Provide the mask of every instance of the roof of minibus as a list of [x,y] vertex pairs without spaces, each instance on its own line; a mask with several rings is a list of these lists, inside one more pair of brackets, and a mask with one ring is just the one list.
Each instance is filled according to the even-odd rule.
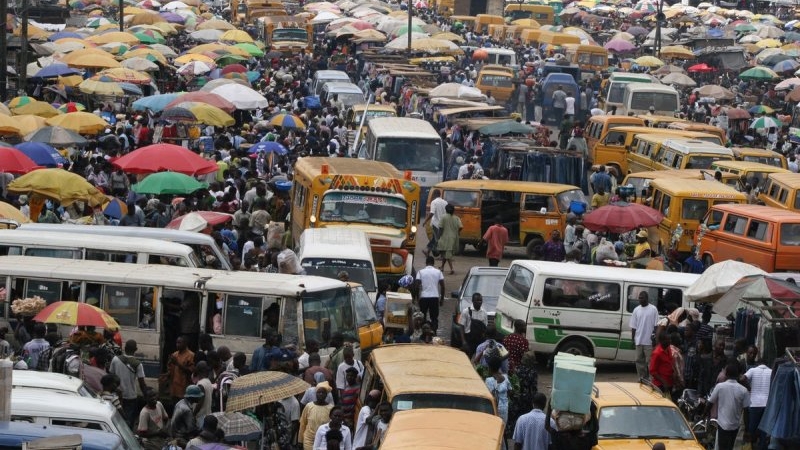
[[708,171],[704,171],[700,169],[673,169],[669,170],[659,170],[630,173],[626,176],[626,181],[628,177],[632,178],[651,179],[670,178],[697,179],[704,179],[703,176],[706,173],[713,177],[713,172]]
[[636,135],[651,135],[674,136],[705,137],[719,137],[710,133],[703,132],[679,130],[660,128],[656,128],[644,126],[622,126],[620,127],[614,127],[613,131],[617,132],[618,131],[631,132]]
[[625,89],[632,92],[641,91],[655,91],[678,94],[677,90],[672,86],[655,83],[645,82],[631,82],[626,85]]
[[80,280],[91,282],[120,283],[147,283],[157,286],[169,286],[176,289],[198,289],[198,282],[204,283],[206,289],[213,291],[228,291],[258,295],[268,294],[294,296],[303,291],[313,292],[346,286],[342,281],[315,276],[279,274],[267,274],[251,272],[227,271],[159,265],[119,263],[24,256],[0,256],[0,275],[5,276],[49,277],[67,280]]
[[711,207],[717,210],[729,212],[771,222],[783,222],[800,223],[800,213],[794,211],[762,205],[742,204],[718,204]]
[[192,248],[186,245],[171,241],[138,237],[127,237],[123,239],[113,239],[101,237],[95,234],[81,234],[53,231],[31,230],[23,228],[16,229],[0,229],[0,242],[7,242],[9,246],[15,244],[70,248],[77,248],[82,247],[112,251],[129,251],[150,253],[162,255],[182,255],[187,256],[194,252]]
[[768,175],[769,178],[778,182],[786,185],[792,188],[800,188],[800,173],[773,173]]
[[744,194],[725,184],[716,181],[675,178],[653,179],[650,185],[653,189],[657,188],[671,195],[680,197],[709,198],[746,199]]
[[459,349],[443,346],[435,346],[420,344],[394,344],[377,347],[371,352],[370,357],[387,390],[394,396],[413,393],[438,393],[466,395],[493,400],[483,381],[474,370],[467,356]]
[[396,109],[390,105],[382,104],[367,104],[353,104],[350,108],[356,112],[363,112],[366,108],[370,111],[387,111],[396,113]]
[[652,284],[656,283],[671,286],[688,287],[698,279],[699,275],[695,274],[660,271],[651,271],[636,269],[600,266],[593,266],[591,270],[585,271],[576,271],[573,264],[558,262],[553,262],[534,260],[514,260],[511,265],[518,265],[543,274],[562,275],[567,274],[571,277],[576,277],[581,279],[604,280],[618,279],[630,282]]
[[630,126],[638,126],[645,127],[644,120],[638,117],[633,116],[621,115],[609,115],[604,114],[600,115],[596,115],[592,116],[589,120],[591,122],[609,122],[628,123],[633,124]]
[[433,187],[443,188],[473,190],[477,189],[504,190],[508,190],[520,192],[534,192],[548,194],[557,194],[566,191],[580,189],[575,186],[564,184],[537,182],[530,182],[499,180],[452,180],[438,183]]
[[734,147],[730,147],[736,157],[740,157],[748,155],[753,156],[757,156],[776,157],[780,158],[784,156],[777,152],[770,150],[762,148],[744,147]]
[[360,258],[372,262],[372,256],[369,238],[364,231],[350,227],[338,225],[324,228],[309,228],[303,231],[300,238],[300,246],[302,254],[297,255],[301,258],[328,257],[336,257],[344,259],[351,259]]
[[750,161],[726,160],[712,162],[712,167],[716,166],[726,168],[748,171],[756,171],[774,173],[791,173],[787,170],[776,166]]
[[436,138],[441,139],[441,137],[429,122],[420,119],[405,117],[378,117],[369,121],[369,129],[377,133],[384,134],[396,137],[431,138]]
[[489,75],[500,76],[508,78],[513,78],[514,76],[513,74],[508,71],[500,70],[488,70],[482,69],[479,73],[479,78],[483,75]]
[[323,164],[327,165],[329,174],[366,175],[402,179],[404,175],[392,165],[385,162],[366,160],[355,158],[333,158],[307,157],[298,159],[295,166],[295,173],[301,173],[306,171],[315,173],[317,175],[321,174]]
[[381,446],[382,450],[418,449],[422,448],[430,450],[465,449],[484,449],[491,450],[499,447],[502,443],[503,423],[499,417],[480,412],[462,410],[430,408],[432,409],[415,409],[396,412],[393,416]]
[[612,72],[609,78],[609,82],[616,81],[642,82],[647,83],[652,83],[656,82],[654,78],[651,75],[634,73],[624,72]]
[[663,145],[671,149],[685,154],[692,153],[697,153],[723,155],[733,157],[732,151],[728,148],[721,145],[705,141],[693,139],[671,138],[664,141]]

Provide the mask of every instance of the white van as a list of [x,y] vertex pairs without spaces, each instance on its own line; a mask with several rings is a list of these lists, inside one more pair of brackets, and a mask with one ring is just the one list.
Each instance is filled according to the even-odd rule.
[[[65,233],[88,234],[110,236],[122,239],[132,238],[142,238],[155,239],[183,244],[192,248],[196,257],[204,267],[225,270],[232,270],[226,255],[211,236],[202,233],[179,230],[157,228],[141,227],[100,226],[90,225],[26,223],[19,226],[20,230],[43,231],[54,231]],[[206,256],[213,256],[215,262],[211,265],[207,264]]]
[[371,300],[375,302],[377,291],[377,280],[369,238],[364,231],[343,227],[328,227],[324,228],[311,228],[304,230],[298,242],[297,255],[301,265],[308,275],[313,275],[337,279],[339,271],[346,271],[349,276],[349,281],[359,283],[369,295]]
[[81,397],[38,389],[14,388],[11,395],[11,420],[28,422],[44,425],[52,425],[83,428],[109,432],[119,435],[122,441],[124,448],[128,450],[142,450],[141,445],[120,413],[109,403],[99,399]]
[[517,55],[515,51],[507,48],[491,47],[480,49],[486,52],[488,56],[484,64],[495,64],[510,67],[515,69],[519,67],[517,60]]
[[360,103],[364,103],[365,100],[363,91],[356,85],[350,82],[345,82],[331,81],[324,84],[319,95],[320,102],[323,104],[333,100],[334,96],[337,96],[339,101],[347,108]]
[[651,83],[637,83],[635,82],[626,84],[623,94],[622,104],[615,114],[625,116],[630,114],[637,115],[648,114],[651,107],[654,108],[652,114],[662,116],[673,116],[680,106],[679,94],[674,87],[667,85]]
[[320,70],[315,72],[313,77],[312,90],[313,94],[319,96],[325,83],[334,81],[339,82],[351,83],[352,81],[346,72],[335,70]]
[[39,389],[65,394],[83,397],[98,398],[98,395],[79,378],[64,374],[49,372],[41,372],[30,370],[14,370],[12,378],[12,388]]
[[566,352],[610,360],[635,362],[635,347],[632,341],[629,323],[631,313],[638,304],[639,292],[648,292],[650,302],[661,311],[668,302],[683,307],[690,306],[684,296],[685,290],[700,277],[695,274],[598,266],[580,266],[575,264],[525,260],[516,260],[510,265],[496,308],[495,325],[502,334],[512,334],[514,319],[524,319],[527,324],[526,335],[533,349],[545,355]]
[[190,247],[177,243],[151,239],[127,237],[123,239],[113,239],[96,235],[81,235],[77,234],[26,230],[20,228],[13,230],[0,230],[0,255],[14,255],[47,257],[141,264],[164,264],[185,267],[201,267],[202,265]]

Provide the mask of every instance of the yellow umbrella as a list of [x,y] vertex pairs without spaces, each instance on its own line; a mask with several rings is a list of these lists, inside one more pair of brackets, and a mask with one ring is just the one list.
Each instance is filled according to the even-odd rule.
[[14,117],[16,124],[19,129],[19,136],[25,136],[36,131],[37,130],[46,126],[46,119],[40,116],[28,114],[24,115],[19,115]]
[[[376,30],[370,29],[364,29],[366,30],[359,31],[353,34],[350,40],[358,43],[367,42],[385,42],[387,39],[386,35]],[[440,33],[443,34],[452,34],[457,37],[461,38],[454,33]],[[437,38],[445,39],[450,40],[445,37],[437,36]]]
[[780,47],[783,45],[779,40],[772,38],[768,38],[770,39],[764,39],[754,44],[758,47],[761,48],[775,48]]
[[190,63],[190,62],[199,61],[207,63],[214,63],[213,59],[207,56],[200,54],[188,53],[179,57],[174,60],[175,65],[182,65]]
[[[438,39],[442,39],[447,40],[452,42],[463,43],[465,42],[464,38],[454,33],[450,32],[441,32],[432,35],[431,38]],[[363,30],[366,31],[376,31],[374,30]],[[356,35],[360,35],[362,33],[356,33]]]
[[254,41],[250,35],[246,31],[238,30],[231,30],[227,31],[220,37],[220,41],[230,41],[240,43],[253,43]]
[[78,43],[83,45],[86,47],[95,46],[91,43],[86,41],[85,39],[73,37],[68,37],[66,38],[61,38],[54,41],[53,42],[54,45],[62,45],[68,43]]
[[98,73],[98,75],[106,76],[116,82],[126,82],[136,84],[148,84],[153,80],[150,76],[142,72],[126,68],[115,68],[113,69],[107,69]]
[[638,58],[634,59],[634,63],[640,66],[647,67],[659,67],[664,65],[663,61],[655,57],[647,55],[648,56],[642,56]]
[[[221,109],[206,103],[198,102],[182,102],[167,108],[162,113],[161,118],[166,120],[195,122],[214,126],[223,127],[232,126],[235,122],[234,118]],[[193,119],[189,117],[193,115]]]
[[115,23],[106,23],[99,26],[95,29],[95,33],[99,33],[108,30],[117,30],[119,29],[119,25]]
[[48,119],[46,123],[51,126],[57,126],[71,130],[81,134],[97,134],[110,125],[107,122],[98,116],[91,113],[78,111],[61,115]]
[[53,117],[58,115],[61,113],[48,103],[41,101],[34,101],[13,109],[12,112],[16,115],[34,115],[42,117]]
[[178,29],[176,28],[176,24],[165,22],[154,23],[153,25],[158,31],[165,35],[178,34]]
[[114,32],[110,32],[92,36],[86,39],[88,41],[99,45],[102,44],[106,44],[114,42],[118,42],[132,45],[139,44],[140,40],[134,35],[128,32],[121,32],[118,31]]
[[164,65],[169,64],[165,56],[156,50],[151,48],[139,48],[134,50],[131,50],[123,54],[122,59],[128,59],[138,57],[149,59],[151,59],[147,57],[151,57],[156,60],[160,63]]
[[123,9],[123,14],[126,15],[136,15],[144,13],[150,14],[152,12],[151,11],[143,8],[133,7],[128,6]]
[[162,22],[166,22],[166,19],[155,13],[140,13],[131,17],[131,19],[126,21],[130,26],[137,25],[150,25]]
[[71,75],[69,76],[62,76],[58,77],[58,84],[62,85],[65,87],[75,87],[79,85],[84,79],[79,75]]
[[[29,24],[27,34],[29,40],[37,40],[35,41],[45,40],[52,34],[44,30],[35,26]],[[14,28],[13,35],[16,36],[21,36],[21,27]]]
[[83,81],[78,86],[81,92],[88,94],[112,96],[123,96],[124,92],[117,82],[114,81],[107,77],[93,77]]
[[61,58],[61,62],[65,64],[69,64],[72,60],[77,59],[85,55],[96,55],[104,57],[108,57],[112,55],[102,48],[98,47],[87,47],[87,48],[76,50],[67,55],[66,55]]
[[661,51],[661,55],[668,58],[689,59],[694,59],[695,57],[694,53],[689,49],[682,46],[675,45],[673,46],[666,46],[662,47]]
[[9,109],[5,104],[0,103],[0,114],[8,115],[9,116],[11,115],[11,111]]
[[20,129],[16,121],[9,116],[5,115],[0,115],[0,134],[4,135],[13,134],[19,134]]
[[[62,60],[72,67],[87,68],[114,68],[121,67],[120,63],[114,59],[111,55],[85,54],[74,58],[70,58],[67,62],[66,58]],[[67,56],[73,56],[71,54]]]
[[229,46],[219,43],[210,43],[206,44],[201,44],[194,47],[190,49],[185,53],[189,54],[197,53],[212,52],[218,50],[227,50]]
[[197,30],[213,29],[218,30],[234,30],[237,28],[229,22],[219,19],[211,19],[203,22],[196,27]]
[[26,223],[30,222],[30,219],[23,215],[21,211],[12,205],[4,202],[0,202],[0,218],[7,219],[15,221],[19,223]]
[[58,201],[65,206],[77,201],[86,201],[92,206],[103,205],[109,201],[106,196],[81,176],[62,169],[38,169],[21,176],[11,182],[8,186],[8,191],[17,194],[35,193],[47,198]]

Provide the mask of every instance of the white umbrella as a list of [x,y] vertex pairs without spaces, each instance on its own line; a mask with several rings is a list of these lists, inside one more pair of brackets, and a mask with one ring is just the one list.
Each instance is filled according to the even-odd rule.
[[685,74],[677,72],[673,72],[666,75],[660,80],[664,84],[672,84],[674,85],[692,87],[698,85],[692,78]]
[[245,80],[237,79],[220,78],[212,80],[207,83],[200,89],[201,91],[210,92],[218,87],[229,84],[239,84],[244,86],[249,87],[249,83]]
[[199,232],[203,230],[208,226],[208,222],[201,216],[195,212],[191,212],[193,213],[189,213],[182,219],[178,229],[184,231]]
[[182,9],[187,9],[191,8],[190,6],[180,1],[172,1],[161,7],[162,12],[163,11],[172,11]]
[[428,98],[440,97],[466,100],[486,101],[486,96],[477,88],[467,86],[457,83],[444,83],[430,90],[428,94]]
[[732,260],[727,260],[712,265],[706,269],[702,275],[685,291],[685,296],[688,301],[711,300],[715,300],[723,295],[740,279],[745,276],[752,275],[766,275],[766,272],[750,264],[745,263]]
[[125,68],[140,71],[152,71],[159,70],[159,66],[153,62],[147,59],[140,57],[134,57],[122,61],[121,64],[123,68]]
[[157,51],[163,55],[168,58],[173,58],[178,56],[178,54],[175,50],[168,46],[163,44],[150,44],[149,47]]
[[189,38],[202,42],[214,42],[218,41],[225,31],[213,29],[205,29],[201,30],[195,31],[189,34]]
[[269,104],[268,100],[259,93],[251,88],[237,84],[227,84],[214,89],[210,92],[220,95],[235,105],[237,109],[248,110],[266,108]]
[[328,11],[322,11],[314,17],[311,21],[312,24],[319,24],[331,22],[340,18],[340,16],[332,12]]
[[199,75],[207,73],[217,67],[213,64],[210,64],[203,61],[194,61],[184,65],[177,69],[177,73],[184,76],[191,75]]

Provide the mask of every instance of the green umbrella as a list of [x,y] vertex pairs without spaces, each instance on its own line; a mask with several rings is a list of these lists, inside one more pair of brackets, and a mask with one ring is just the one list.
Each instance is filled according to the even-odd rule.
[[482,126],[478,130],[480,134],[495,136],[509,134],[530,134],[535,131],[532,127],[519,123],[514,120],[507,120]]
[[736,32],[743,33],[755,32],[757,29],[756,27],[749,23],[744,23],[742,24],[736,25],[734,29]]
[[743,80],[770,80],[775,79],[779,77],[775,72],[768,68],[760,66],[756,66],[743,72],[738,77]]
[[166,42],[165,38],[159,33],[153,30],[146,30],[142,32],[133,33],[139,39],[141,43],[146,44],[162,44]]
[[234,45],[234,46],[242,49],[249,53],[251,56],[258,57],[264,56],[264,52],[257,46],[251,43],[239,43]]
[[231,54],[225,54],[216,59],[215,62],[220,68],[227,65],[239,63],[248,60],[242,56]]
[[201,189],[208,187],[208,183],[198,181],[192,177],[181,173],[180,172],[160,172],[151,174],[145,177],[141,182],[134,184],[131,188],[135,193],[142,194],[154,194],[158,195],[165,194],[189,194]]

